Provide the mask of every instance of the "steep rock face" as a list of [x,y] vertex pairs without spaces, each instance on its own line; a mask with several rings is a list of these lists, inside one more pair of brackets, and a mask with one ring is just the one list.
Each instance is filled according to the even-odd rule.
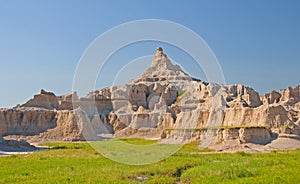
[[281,97],[280,99],[281,103],[284,103],[286,105],[293,105],[298,102],[300,101],[300,85],[296,86],[295,88],[289,87],[286,89],[284,89],[280,90]]
[[[230,144],[243,144],[247,143],[264,144],[268,144],[277,137],[272,133],[270,129],[263,127],[249,127],[245,128],[239,127],[235,127],[231,128],[224,128],[226,129],[221,128],[213,132],[216,134],[210,142],[214,144],[218,144],[230,142]],[[164,131],[162,135],[161,143],[187,143],[196,141],[201,143],[205,139],[205,135],[207,131],[206,129],[193,129],[195,130],[187,129],[183,130],[177,129],[170,129]]]
[[[150,93],[149,88],[147,85],[143,84],[137,84],[139,85],[134,85],[132,86],[130,91],[129,100],[132,105],[137,107],[139,106],[143,106],[145,108],[149,107],[148,106],[147,101],[147,97],[148,97]],[[135,109],[137,110],[136,107]]]
[[72,110],[73,108],[73,103],[71,102],[76,101],[80,100],[79,99],[79,98],[76,92],[74,92],[69,94],[58,96],[57,95],[58,105],[58,109],[61,110]]
[[291,107],[295,106],[296,108],[298,102],[300,102],[300,85],[299,85],[294,88],[290,87],[289,87],[285,89],[282,89],[278,92],[273,90],[272,92],[266,94],[261,96],[261,98],[265,105],[266,104],[279,104],[287,107]]
[[[129,137],[150,138],[155,139],[160,138],[164,131],[164,128],[167,127],[171,126],[174,124],[174,120],[171,113],[166,113],[162,115],[161,116],[160,123],[153,127],[149,127],[149,125],[147,124],[142,124],[143,126],[137,124],[128,126],[121,124],[123,127],[119,129],[115,129],[115,137]],[[120,123],[120,121],[115,121],[113,124],[116,122]],[[142,126],[140,127],[134,127],[136,126]],[[154,122],[157,122],[155,119]]]
[[259,128],[253,127],[255,128],[241,128],[239,131],[239,138],[242,143],[253,143],[262,144],[266,144],[270,142],[275,138],[273,137],[272,136],[271,132],[269,129],[265,128]]
[[119,131],[127,127],[127,125],[126,125],[118,119],[117,115],[115,113],[111,112],[109,115],[109,122],[113,129],[113,131],[111,132]]
[[264,104],[271,104],[278,103],[280,100],[281,96],[282,95],[274,90],[272,92],[268,93],[264,94],[266,95],[261,96],[261,100],[262,100]]
[[[292,129],[298,129],[300,124],[300,85],[299,85],[294,88],[290,87],[286,89],[281,89],[280,92],[273,91],[262,96],[261,95],[261,99],[264,101],[264,105],[269,106],[272,104],[275,106],[282,106],[285,110],[281,109],[281,113],[278,113],[278,119],[285,119],[287,118],[282,118],[282,113],[286,112],[287,114],[288,119],[292,122],[293,122],[291,127],[291,123],[288,128],[293,127]],[[299,132],[297,131],[292,131],[293,132]],[[292,132],[291,131],[287,131],[290,132]]]
[[239,106],[248,107],[257,107],[261,105],[262,105],[259,94],[253,89],[249,87],[245,87],[244,85],[239,84],[237,85],[231,85],[227,87],[228,89],[229,96],[227,100],[227,101],[231,101],[232,99],[232,102],[228,104],[231,107]]
[[152,84],[148,84],[138,83],[140,84],[133,85],[130,87],[129,96],[129,103],[131,104],[132,108],[133,111],[137,111],[138,107],[141,106],[146,109],[150,109],[152,110],[154,109],[156,104],[158,104],[160,100],[167,105],[171,105],[176,100],[178,92],[176,88],[173,86],[164,85],[160,85],[159,83]]
[[240,143],[251,143],[262,144],[266,144],[272,141],[273,138],[270,130],[266,128],[256,127],[252,127],[250,128],[230,128],[218,131],[218,139],[216,140],[230,141],[234,141],[234,140]]
[[31,108],[31,109],[24,108],[21,108],[17,109],[1,109],[0,112],[0,120],[1,124],[0,129],[0,133],[3,135],[8,135],[12,134],[17,135],[33,135],[38,133],[43,132],[48,129],[56,126],[56,123],[55,118],[56,112],[48,110],[42,109]]
[[66,110],[61,110],[63,111],[57,111],[57,113],[55,117],[56,121],[56,125],[55,127],[44,132],[36,136],[35,139],[38,139],[50,141],[60,141],[58,140],[67,141],[76,141],[95,140],[98,138],[97,137],[94,130],[98,130],[92,127],[89,118],[85,112],[78,110],[74,110],[70,111]]
[[108,118],[104,115],[95,115],[94,117],[90,118],[91,120],[91,125],[96,135],[97,134],[105,134],[103,133],[109,134],[114,132],[114,128],[112,124],[110,123]]
[[86,113],[79,110],[60,110],[62,111],[40,109],[36,108],[21,108],[12,110],[2,109],[0,112],[0,120],[1,124],[0,129],[0,136],[12,135],[16,135],[29,136],[29,140],[30,139],[34,141],[40,141],[44,140],[51,141],[68,141],[89,140],[93,140],[97,139],[96,134],[94,130],[99,130],[99,127],[92,127],[92,123],[90,123],[90,120]]
[[281,126],[290,126],[292,125],[292,121],[288,118],[288,114],[282,106],[261,106],[257,108],[229,108],[225,110],[226,113],[223,124],[225,126],[266,126],[274,128],[278,128]]
[[100,114],[104,114],[107,116],[112,110],[113,112],[113,106],[111,96],[111,88],[104,88],[104,89],[93,91],[89,93],[86,97],[82,98],[80,98],[80,100],[73,102],[74,106],[74,108],[78,108],[79,107],[84,110],[90,115]]
[[82,97],[84,98],[80,98],[80,100],[76,101],[73,102],[73,105],[74,109],[80,108],[84,110],[88,115],[92,116],[98,114],[103,114],[108,115],[109,113],[109,112],[113,111],[113,107],[112,104],[111,99],[100,99],[90,98]]

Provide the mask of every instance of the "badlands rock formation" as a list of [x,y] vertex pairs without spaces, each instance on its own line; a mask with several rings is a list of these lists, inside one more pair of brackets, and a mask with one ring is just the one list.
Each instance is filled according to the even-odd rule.
[[191,77],[187,74],[177,65],[173,65],[161,48],[157,48],[151,67],[134,80],[123,85],[106,88],[90,92],[87,96],[79,98],[76,93],[59,96],[43,90],[23,105],[8,109],[0,109],[0,136],[17,135],[21,136],[25,139],[37,141],[52,141],[56,140],[63,141],[92,140],[101,139],[103,134],[112,134],[116,137],[139,137],[160,139],[160,143],[185,143],[197,140],[203,142],[203,146],[207,146],[211,143],[220,143],[228,141],[233,141],[239,144],[251,143],[266,144],[282,135],[291,134],[297,138],[300,134],[300,85],[294,88],[290,87],[279,92],[273,91],[261,96],[253,89],[240,84],[228,86],[205,82]]

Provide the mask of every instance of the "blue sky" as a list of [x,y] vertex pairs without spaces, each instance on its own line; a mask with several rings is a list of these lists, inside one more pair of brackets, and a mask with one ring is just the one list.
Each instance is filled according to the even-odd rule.
[[[227,84],[242,83],[252,87],[261,93],[290,86],[294,86],[300,83],[299,73],[300,63],[300,1],[247,0],[210,1],[192,0],[188,1],[166,0],[154,1],[128,0],[130,1],[116,0],[99,1],[67,0],[36,1],[30,0],[0,0],[0,80],[1,84],[0,97],[0,107],[14,106],[19,103],[23,103],[29,99],[42,88],[60,94],[71,92],[74,73],[78,62],[82,54],[92,41],[107,30],[125,22],[142,19],[162,19],[176,22],[190,28],[204,39],[213,51],[221,64]],[[116,60],[129,59],[128,55],[135,56],[152,55],[158,43],[144,43],[135,45],[118,53],[119,57],[108,64],[107,68],[108,74],[103,77],[99,76],[97,87],[103,87],[111,84],[110,80],[116,73],[115,69],[119,64]],[[162,44],[169,57],[177,61],[181,61],[187,71],[196,77],[206,79],[200,69],[195,70],[187,56],[180,54],[176,48]]]

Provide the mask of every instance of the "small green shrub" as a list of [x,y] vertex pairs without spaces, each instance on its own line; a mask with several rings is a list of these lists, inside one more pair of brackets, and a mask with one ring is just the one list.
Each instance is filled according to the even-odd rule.
[[186,91],[184,90],[180,91],[177,92],[177,97],[175,101],[175,103],[181,102],[180,101],[184,95]]

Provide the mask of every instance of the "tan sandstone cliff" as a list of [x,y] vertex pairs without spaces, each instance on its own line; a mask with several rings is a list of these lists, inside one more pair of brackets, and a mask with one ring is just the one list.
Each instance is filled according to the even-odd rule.
[[101,134],[112,134],[116,137],[133,137],[156,138],[161,139],[161,143],[184,143],[198,140],[206,141],[212,134],[214,139],[210,142],[234,141],[241,144],[249,142],[265,144],[275,139],[281,134],[287,134],[300,135],[299,127],[300,121],[300,85],[294,88],[289,87],[278,92],[274,91],[261,96],[252,88],[239,84],[227,86],[213,83],[208,83],[191,77],[177,65],[173,65],[161,48],[157,48],[156,52],[151,66],[134,80],[126,84],[102,89],[91,92],[84,97],[79,98],[75,92],[70,94],[59,96],[43,90],[26,103],[17,107],[0,110],[0,136],[15,135],[29,136],[36,141],[42,140],[49,141],[58,140],[62,141],[93,140],[101,139]]

